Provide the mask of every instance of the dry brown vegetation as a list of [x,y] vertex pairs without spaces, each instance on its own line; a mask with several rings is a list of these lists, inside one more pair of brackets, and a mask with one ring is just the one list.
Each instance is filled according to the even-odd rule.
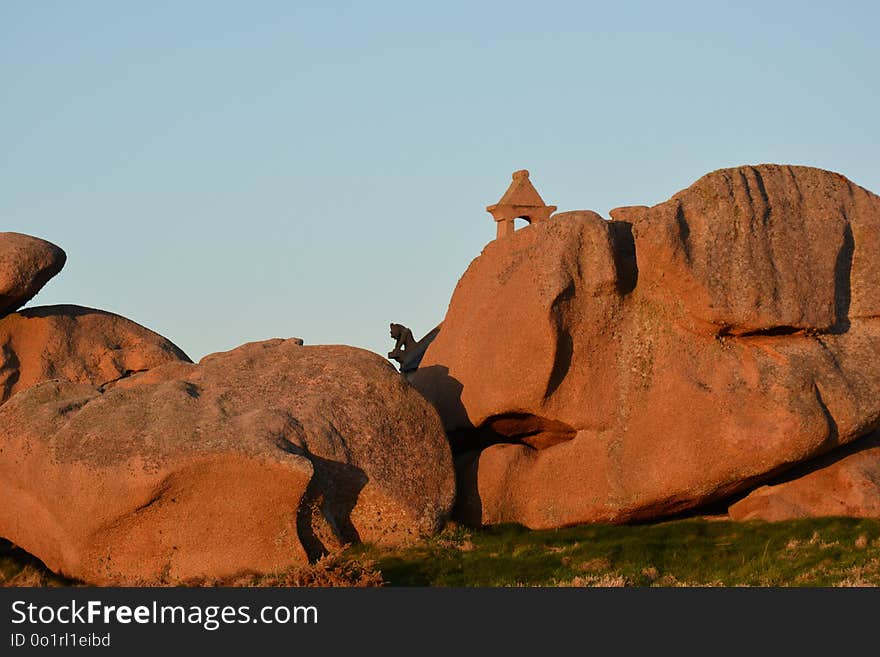
[[290,569],[276,574],[254,577],[241,577],[223,583],[230,586],[292,587],[375,587],[384,585],[382,574],[376,568],[375,562],[361,555],[356,556],[341,552],[325,555],[312,564]]

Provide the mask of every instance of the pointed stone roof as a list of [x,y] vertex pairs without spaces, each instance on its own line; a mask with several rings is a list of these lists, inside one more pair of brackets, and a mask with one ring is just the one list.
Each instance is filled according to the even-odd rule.
[[500,206],[509,206],[532,207],[539,208],[545,206],[545,203],[529,179],[529,171],[524,169],[516,171],[512,175],[512,181],[507,190],[497,204],[486,207],[489,212]]
[[556,209],[556,206],[547,206],[529,179],[529,172],[524,169],[516,171],[512,174],[512,182],[497,204],[489,205],[486,209],[498,224],[496,237],[500,238],[512,234],[514,230],[514,220],[521,217],[530,223],[547,220]]

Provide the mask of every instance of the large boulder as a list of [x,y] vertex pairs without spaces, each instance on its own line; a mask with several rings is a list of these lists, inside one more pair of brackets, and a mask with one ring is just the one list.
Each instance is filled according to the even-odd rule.
[[0,318],[0,405],[17,392],[44,381],[62,379],[77,383],[85,383],[99,387],[137,372],[145,371],[169,362],[190,361],[186,354],[164,337],[128,319],[108,312],[70,305],[29,308]]
[[268,573],[293,566],[332,548],[358,540],[397,545],[438,530],[451,510],[455,481],[448,444],[436,411],[383,359],[371,352],[344,346],[301,346],[301,341],[276,339],[205,357],[198,365],[181,362],[167,364],[102,387],[59,381],[40,383],[11,397],[0,409],[3,434],[0,455],[0,489],[6,502],[0,509],[0,534],[42,559],[52,570],[96,584],[152,584],[215,580],[247,573]]
[[876,257],[880,230],[880,198],[835,174],[810,168],[764,165],[713,172],[659,206],[617,209],[609,222],[590,212],[563,213],[489,244],[456,286],[442,329],[410,380],[439,410],[458,452],[460,511],[465,520],[484,523],[519,522],[536,529],[585,522],[620,522],[671,514],[726,497],[873,430],[880,421],[880,273]]
[[41,239],[23,234],[11,232],[0,232],[0,316],[13,312],[33,298],[46,283],[62,269],[66,261],[66,254],[60,247]]
[[729,516],[735,520],[753,520],[777,521],[809,517],[838,516],[880,518],[880,433],[859,440],[805,465],[796,467],[785,475],[785,480],[757,488],[729,508]]
[[841,333],[850,319],[880,315],[880,263],[874,255],[880,247],[880,198],[836,173],[805,167],[763,165],[715,171],[665,202],[627,218],[634,223],[641,288],[673,318],[692,324],[707,323],[709,330],[739,334],[772,331],[820,330]]

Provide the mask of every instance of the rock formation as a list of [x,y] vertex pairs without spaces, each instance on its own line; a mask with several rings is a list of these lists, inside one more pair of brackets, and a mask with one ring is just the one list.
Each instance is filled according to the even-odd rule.
[[656,207],[617,208],[608,222],[592,212],[561,213],[489,244],[471,264],[455,289],[442,329],[410,380],[438,409],[458,451],[460,513],[474,523],[519,522],[536,529],[585,522],[619,522],[664,516],[727,497],[873,431],[880,421],[880,267],[876,257],[880,235],[880,198],[834,173],[803,167],[763,165],[715,171]]
[[[405,326],[390,325],[403,377],[380,355],[346,346],[304,346],[301,339],[257,341],[192,363],[172,342],[121,316],[73,305],[20,309],[65,263],[64,251],[45,241],[13,233],[0,233],[0,534],[59,572],[101,586],[195,583],[282,570],[357,540],[396,546],[440,530],[456,500],[461,519],[474,523],[518,522],[533,528],[657,518],[723,500],[734,519],[770,519],[836,514],[880,517],[880,197],[833,173],[805,167],[761,165],[712,172],[662,204],[614,209],[610,222],[590,211],[551,214],[522,170],[500,202],[490,208],[504,238],[490,243],[459,280],[443,324],[417,343]],[[528,217],[530,226],[513,232],[513,218]]]
[[452,509],[454,486],[451,456],[439,419],[429,404],[379,355],[343,346],[308,346],[276,339],[205,357],[199,364],[169,363],[102,388],[68,381],[48,381],[14,395],[0,409],[0,426],[6,428],[0,466],[0,483],[7,501],[0,510],[0,533],[43,560],[54,571],[101,585],[177,583],[280,570],[348,542],[360,540],[395,545],[438,530]]
[[188,357],[170,341],[130,320],[108,312],[76,306],[46,306],[26,309],[0,319],[0,403],[5,402],[14,393],[44,381],[61,379],[100,387],[118,379],[170,362],[190,362]]
[[41,239],[20,233],[2,232],[0,236],[0,317],[16,310],[32,299],[46,283],[62,269],[66,261],[66,254],[57,246]]
[[103,311],[71,305],[36,307],[14,312],[37,294],[47,281],[63,269],[67,254],[59,247],[36,237],[8,232],[0,234],[0,405],[17,392],[44,381],[59,379],[99,386],[164,363],[190,360],[181,350],[165,338],[125,318]]
[[839,516],[880,518],[880,434],[875,434],[838,449],[812,462],[798,466],[785,473],[783,481],[759,487],[729,508],[729,516],[735,520],[759,519],[769,521],[776,521],[819,516]]
[[396,545],[439,530],[452,509],[455,479],[449,446],[435,410],[379,355],[348,347],[303,346],[302,339],[271,340],[208,356],[196,365],[169,340],[127,319],[104,311],[74,306],[32,307],[13,313],[64,265],[64,251],[37,238],[8,233],[0,237],[0,322],[0,535],[28,550],[58,573],[102,585],[165,584],[216,580],[237,575],[277,571],[357,540]]

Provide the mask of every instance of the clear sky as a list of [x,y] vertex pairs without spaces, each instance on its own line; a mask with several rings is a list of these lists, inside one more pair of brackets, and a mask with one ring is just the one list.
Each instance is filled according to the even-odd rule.
[[75,303],[118,312],[171,338],[194,358],[268,337],[303,337],[307,343],[345,343],[387,353],[389,321],[407,324],[419,337],[442,319],[457,278],[495,233],[485,206],[499,200],[515,169],[526,168],[545,201],[563,210],[592,209],[604,215],[614,206],[658,203],[710,170],[747,163],[798,163],[839,171],[865,187],[880,193],[880,2],[455,2],[168,2],[0,0],[0,226],[43,237],[67,250],[68,266],[31,304]]

